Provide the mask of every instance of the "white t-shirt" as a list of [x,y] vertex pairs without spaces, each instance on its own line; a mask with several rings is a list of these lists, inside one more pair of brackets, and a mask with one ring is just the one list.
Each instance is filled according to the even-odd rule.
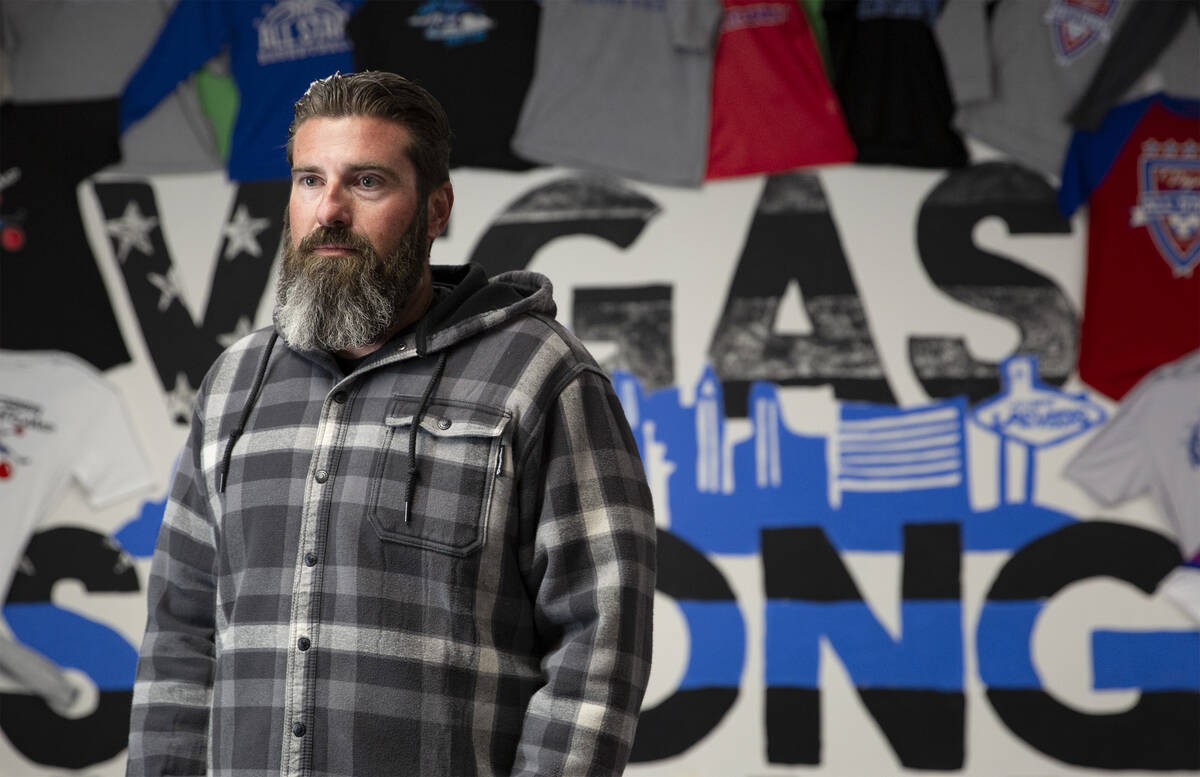
[[1149,373],[1123,400],[1117,413],[1067,466],[1065,475],[1086,488],[1100,503],[1113,504],[1152,491],[1173,527],[1186,563],[1167,577],[1159,588],[1200,622],[1200,350]]
[[153,476],[116,391],[93,366],[72,355],[55,351],[0,351],[0,506],[0,521],[6,541],[0,543],[0,596],[5,594],[35,526],[52,510],[72,480],[82,489],[91,508],[98,510],[153,487]]

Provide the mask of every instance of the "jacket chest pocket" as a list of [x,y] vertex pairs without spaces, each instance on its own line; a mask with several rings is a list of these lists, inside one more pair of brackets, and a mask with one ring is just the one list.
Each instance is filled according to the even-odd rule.
[[[509,413],[479,406],[449,402],[431,402],[414,432],[414,420],[420,405],[419,398],[397,397],[393,401],[384,420],[383,439],[373,464],[368,502],[368,519],[381,540],[415,546],[463,557],[475,551],[482,543],[489,514],[495,481],[503,467],[504,433],[510,417]],[[415,470],[410,466],[415,436]]]

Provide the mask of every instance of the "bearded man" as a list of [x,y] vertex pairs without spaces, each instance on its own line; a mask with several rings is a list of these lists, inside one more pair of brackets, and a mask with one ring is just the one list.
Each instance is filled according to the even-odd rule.
[[655,575],[655,531],[649,494],[637,448],[608,379],[576,339],[555,321],[550,283],[538,274],[514,271],[489,279],[479,266],[430,267],[429,247],[447,225],[454,199],[448,172],[450,133],[444,110],[425,90],[392,73],[361,73],[316,81],[296,105],[287,145],[293,176],[274,324],[239,341],[217,359],[199,390],[187,446],[172,484],[148,587],[148,619],[134,690],[128,775],[616,775],[625,767],[649,671]]

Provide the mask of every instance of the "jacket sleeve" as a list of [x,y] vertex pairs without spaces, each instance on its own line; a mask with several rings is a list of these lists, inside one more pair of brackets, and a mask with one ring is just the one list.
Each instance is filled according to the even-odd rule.
[[174,476],[148,581],[148,618],[138,663],[133,696],[127,772],[128,777],[156,775],[202,775],[206,772],[208,725],[213,683],[215,616],[215,530],[200,462],[203,423],[194,415],[189,439]]
[[620,775],[629,756],[650,668],[655,571],[655,527],[650,494],[635,442],[610,382],[598,369],[588,368],[568,382],[550,411],[536,450],[528,457],[524,489],[537,489],[522,505],[537,504],[529,585],[538,635],[547,652],[542,661],[544,684],[536,691],[527,707],[513,775]]
[[122,132],[149,113],[187,77],[219,52],[225,40],[224,3],[212,0],[203,2],[180,2],[176,5],[151,49],[125,86],[120,99],[120,128]]

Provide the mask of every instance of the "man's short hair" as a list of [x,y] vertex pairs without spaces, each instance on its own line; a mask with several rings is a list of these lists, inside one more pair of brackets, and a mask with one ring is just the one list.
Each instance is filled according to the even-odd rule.
[[332,118],[352,116],[376,117],[396,121],[407,129],[412,139],[406,152],[417,173],[418,190],[423,199],[437,186],[449,179],[449,161],[451,146],[451,132],[448,118],[441,104],[424,88],[397,74],[380,71],[367,71],[343,75],[339,73],[314,81],[294,107],[294,117],[288,130],[287,155],[289,166],[293,163],[294,136],[299,126],[308,119],[321,117]]

